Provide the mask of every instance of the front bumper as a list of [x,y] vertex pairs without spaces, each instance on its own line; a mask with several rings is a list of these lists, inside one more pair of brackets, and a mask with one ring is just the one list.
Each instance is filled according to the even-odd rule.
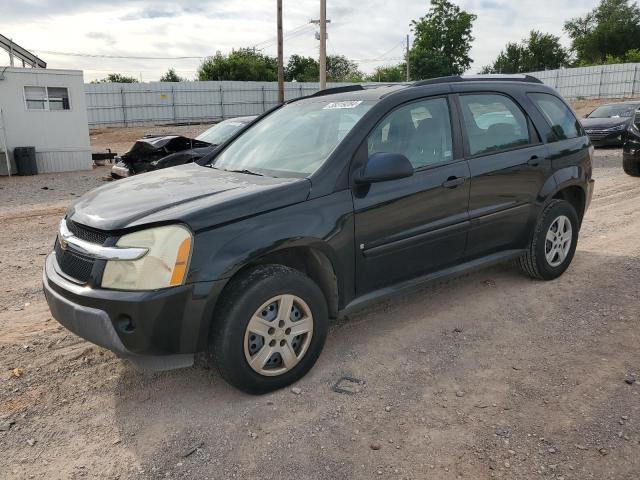
[[43,289],[53,317],[62,325],[79,336],[95,344],[111,350],[119,356],[131,360],[142,368],[154,370],[165,370],[192,366],[195,353],[206,349],[210,323],[216,298],[222,289],[222,282],[203,282],[153,291],[136,292],[95,289],[73,283],[61,275],[57,270],[55,252],[47,257],[43,274]]
[[587,132],[592,144],[596,147],[618,146],[622,146],[624,142],[625,131],[617,131],[616,132],[606,133],[591,133]]

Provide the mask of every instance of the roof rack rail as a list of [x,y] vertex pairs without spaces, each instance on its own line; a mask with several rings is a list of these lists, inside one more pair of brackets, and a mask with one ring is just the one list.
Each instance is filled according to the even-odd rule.
[[319,91],[309,96],[311,97],[315,97],[327,95],[340,93],[347,92],[364,90],[365,89],[362,85],[358,84],[356,85],[352,85],[336,87],[327,88]]
[[510,81],[534,83],[542,84],[543,82],[537,78],[530,75],[518,74],[509,75],[505,74],[483,74],[485,75],[450,76],[418,81],[414,82],[411,86],[415,87],[420,86],[444,83],[457,82],[486,81]]

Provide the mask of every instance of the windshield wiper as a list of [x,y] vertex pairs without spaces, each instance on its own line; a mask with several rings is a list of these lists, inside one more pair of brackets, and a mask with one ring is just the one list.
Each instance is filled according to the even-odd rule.
[[263,174],[259,173],[246,169],[239,169],[237,170],[224,170],[227,171],[237,173],[249,174],[251,175],[260,176],[264,176]]

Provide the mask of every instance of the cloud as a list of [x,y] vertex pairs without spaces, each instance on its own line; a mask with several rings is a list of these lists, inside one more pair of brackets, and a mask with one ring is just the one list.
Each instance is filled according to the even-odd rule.
[[[186,0],[178,2],[163,0],[97,0],[82,2],[74,0],[33,0],[16,2],[0,0],[0,17],[3,21],[3,33],[27,48],[38,50],[158,57],[177,56],[203,56],[258,44],[266,54],[276,55],[275,1],[271,0]],[[327,7],[327,15],[332,21],[328,28],[328,52],[342,54],[357,60],[362,70],[370,72],[378,65],[398,63],[404,55],[403,42],[410,29],[411,20],[424,16],[428,8],[428,0],[405,0],[398,2],[383,0],[361,0],[357,4],[352,0],[330,0]],[[570,42],[562,29],[565,20],[585,13],[594,7],[596,0],[455,0],[460,7],[477,15],[473,31],[475,39],[471,53],[473,59],[472,72],[493,61],[507,42],[521,40],[532,28],[559,35],[566,46]],[[118,59],[101,59],[41,54],[52,68],[83,68],[87,80],[104,77],[105,72],[121,72],[154,81],[171,66],[181,75],[192,79],[199,64],[198,59],[169,61]],[[285,36],[285,58],[294,53],[317,57],[318,43],[314,36],[316,28],[308,24],[308,20],[319,16],[318,0],[284,1],[284,31],[296,33]]]
[[104,42],[108,44],[113,44],[117,41],[116,40],[113,36],[107,33],[101,32],[88,32],[85,36],[90,39]]
[[124,15],[120,19],[124,21],[132,21],[144,19],[173,18],[186,14],[198,14],[203,13],[203,8],[195,6],[190,7],[186,7],[165,9],[155,9],[157,8],[144,9]]

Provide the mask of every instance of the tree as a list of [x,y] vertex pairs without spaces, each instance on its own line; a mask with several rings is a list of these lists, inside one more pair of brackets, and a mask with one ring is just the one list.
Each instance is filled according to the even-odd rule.
[[111,73],[104,78],[94,83],[138,83],[138,81],[135,77],[131,77],[127,76],[117,73]]
[[409,56],[411,67],[411,74],[414,79],[422,79],[461,74],[469,68],[471,61],[469,54],[471,47],[471,43],[474,39],[471,33],[473,23],[477,17],[473,14],[463,10],[447,0],[431,0],[431,6],[427,14],[411,24],[415,37]]
[[285,70],[285,80],[288,81],[309,82],[316,82],[319,78],[319,64],[313,57],[306,57],[295,54],[290,57]]
[[234,50],[226,56],[219,51],[213,56],[205,58],[198,69],[198,79],[202,81],[211,80],[261,81],[273,81],[277,80],[277,62],[275,58],[263,54],[251,48],[242,48],[244,49]]
[[360,82],[364,80],[364,75],[358,68],[357,64],[346,57],[342,55],[328,55],[326,58],[326,76],[328,81],[335,82]]
[[569,52],[561,46],[559,37],[554,35],[532,30],[527,38],[518,43],[509,42],[491,66],[484,67],[481,73],[521,73],[551,69],[556,69],[565,66],[569,61]]
[[368,76],[366,80],[373,82],[402,82],[406,80],[406,64],[402,63],[397,65],[385,66],[377,67],[372,74]]
[[628,0],[602,0],[595,8],[584,16],[571,19],[565,23],[564,28],[572,41],[571,47],[576,56],[576,64],[581,65],[598,64],[604,62],[609,54],[614,57],[623,57],[627,51],[640,48],[640,9],[636,3],[632,3]]
[[177,75],[174,69],[170,68],[160,79],[160,82],[180,82],[184,81],[184,79]]

